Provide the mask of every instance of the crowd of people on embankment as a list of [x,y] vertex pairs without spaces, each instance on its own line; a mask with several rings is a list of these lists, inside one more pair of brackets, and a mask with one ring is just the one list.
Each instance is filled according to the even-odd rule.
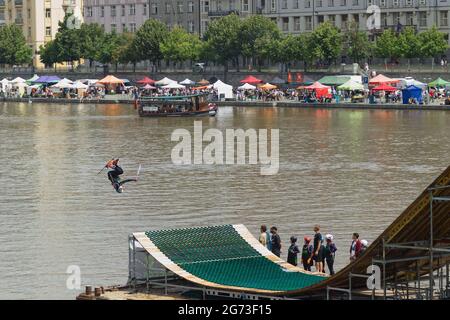
[[135,101],[139,99],[163,96],[189,95],[201,93],[207,93],[209,100],[261,102],[280,101],[306,103],[332,103],[405,104],[441,104],[450,105],[450,82],[440,78],[428,83],[423,83],[410,77],[402,78],[390,78],[380,74],[369,77],[337,75],[323,77],[317,81],[300,77],[299,82],[285,81],[277,77],[270,83],[249,75],[240,81],[241,86],[233,86],[225,83],[214,77],[208,80],[204,79],[194,81],[187,79],[179,82],[166,77],[158,81],[145,77],[139,80],[120,79],[112,75],[108,75],[102,79],[88,79],[72,80],[55,76],[34,76],[27,80],[18,77],[12,80],[6,79],[0,80],[0,97],[9,98],[44,98],[53,99],[58,98],[84,100],[114,100]]
[[[330,275],[335,275],[334,265],[336,253],[338,249],[332,234],[322,235],[320,225],[315,225],[313,229],[314,234],[303,236],[303,244],[299,247],[296,236],[290,236],[290,245],[287,250],[287,262],[295,266],[302,265],[305,271],[313,271],[321,273],[326,273],[325,266],[326,266]],[[275,255],[280,257],[282,252],[282,242],[276,226],[272,226],[268,231],[267,225],[262,225],[260,231],[259,242]],[[359,258],[368,247],[368,241],[360,238],[359,233],[353,233],[348,253],[350,262]]]

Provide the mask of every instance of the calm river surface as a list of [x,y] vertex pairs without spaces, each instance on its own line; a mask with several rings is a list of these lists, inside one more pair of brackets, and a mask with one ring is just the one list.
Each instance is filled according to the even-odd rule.
[[[305,234],[311,235],[313,224],[320,224],[324,234],[333,233],[338,247],[337,270],[347,264],[351,233],[359,232],[363,239],[372,240],[449,164],[450,136],[450,112],[432,111],[374,111],[253,108],[221,108],[217,118],[202,118],[204,128],[280,128],[280,170],[276,176],[260,176],[260,165],[178,166],[171,163],[171,151],[175,143],[170,141],[171,132],[179,127],[193,131],[194,118],[140,119],[131,106],[103,105],[69,105],[0,103],[0,176],[2,183],[0,198],[0,298],[39,299],[73,299],[78,292],[66,288],[66,269],[70,264],[81,267],[82,285],[101,285],[124,284],[127,278],[127,237],[129,233],[153,229],[205,225],[243,223],[257,236],[260,224],[277,225],[284,245],[283,256],[285,258],[290,235],[298,235],[300,243]],[[106,172],[96,175],[104,163],[113,156],[120,157],[126,175],[133,175],[139,163],[143,166],[140,183],[127,185],[125,194],[116,194],[106,178]]]

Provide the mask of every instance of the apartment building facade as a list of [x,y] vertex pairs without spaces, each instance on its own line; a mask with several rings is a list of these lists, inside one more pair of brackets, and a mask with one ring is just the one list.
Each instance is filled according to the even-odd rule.
[[0,0],[0,25],[15,23],[22,28],[26,40],[28,44],[33,50],[33,65],[36,67],[42,66],[38,52],[40,46],[53,39],[58,31],[58,22],[64,19],[65,14],[67,10],[71,10],[80,19],[82,19],[82,0]]
[[[316,26],[325,21],[329,21],[344,32],[352,22],[356,23],[360,30],[366,30],[372,38],[386,29],[400,30],[405,26],[412,26],[419,32],[427,29],[435,25],[448,36],[450,30],[449,23],[450,0],[259,0],[259,7],[261,12],[275,21],[281,30],[286,33],[296,33],[311,32]],[[367,13],[367,9],[371,6],[377,6],[379,10],[380,24],[368,28],[367,21],[370,16],[374,17],[373,13]]]

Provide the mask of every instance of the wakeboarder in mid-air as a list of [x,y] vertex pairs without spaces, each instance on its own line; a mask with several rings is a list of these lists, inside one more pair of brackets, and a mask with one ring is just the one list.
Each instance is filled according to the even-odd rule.
[[123,186],[125,183],[132,182],[136,182],[138,181],[138,177],[141,167],[140,165],[136,176],[136,177],[123,180],[121,180],[120,176],[124,173],[123,169],[118,165],[119,159],[113,159],[109,161],[108,161],[105,167],[109,169],[107,176],[116,192],[121,193],[123,193],[124,189]]

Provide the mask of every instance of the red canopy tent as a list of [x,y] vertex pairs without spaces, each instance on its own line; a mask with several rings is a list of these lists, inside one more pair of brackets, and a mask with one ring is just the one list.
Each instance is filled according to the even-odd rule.
[[382,85],[376,87],[371,90],[376,91],[382,91],[393,92],[398,90],[398,88],[390,86],[386,84],[382,84]]
[[239,82],[242,82],[240,83],[256,84],[263,83],[263,80],[257,78],[253,76],[248,76]]
[[147,84],[150,85],[154,85],[155,82],[156,81],[146,76],[144,78],[138,81],[137,82],[137,83],[147,85]]
[[372,85],[389,84],[397,83],[401,80],[393,79],[389,78],[381,74],[380,74],[376,76],[369,81],[369,84]]
[[301,86],[296,89],[299,89],[312,90],[316,92],[316,97],[319,98],[323,97],[324,96],[330,96],[329,90],[332,87],[324,85],[317,81],[312,84],[313,85],[305,86]]

